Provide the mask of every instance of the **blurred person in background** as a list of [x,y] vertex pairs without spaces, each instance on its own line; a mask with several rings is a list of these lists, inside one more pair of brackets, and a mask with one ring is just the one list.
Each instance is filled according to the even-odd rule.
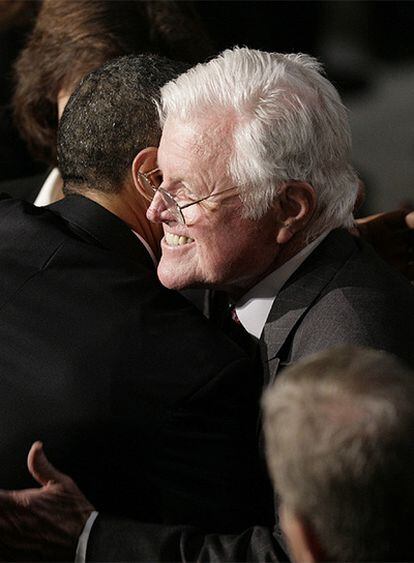
[[413,446],[414,424],[414,373],[405,367],[393,356],[381,351],[343,346],[322,352],[287,368],[264,397],[264,422],[268,467],[280,501],[280,518],[293,560],[299,563],[313,563],[327,561],[412,561],[414,557],[412,538],[414,510],[414,450]]
[[26,145],[18,132],[13,120],[13,114],[11,103],[14,85],[12,69],[14,62],[24,46],[26,37],[33,27],[41,2],[34,0],[0,0],[0,177],[1,181],[22,176],[29,176],[44,169],[44,164],[34,163]]
[[0,186],[0,190],[40,205],[52,203],[62,197],[62,180],[56,165],[56,141],[58,122],[68,98],[83,76],[115,57],[132,53],[154,53],[195,64],[213,53],[210,41],[191,2],[178,2],[167,0],[146,1],[132,0],[78,0],[74,3],[63,0],[43,0],[33,31],[15,64],[16,87],[13,98],[14,115],[20,132],[34,157],[49,166],[49,173],[3,182]]

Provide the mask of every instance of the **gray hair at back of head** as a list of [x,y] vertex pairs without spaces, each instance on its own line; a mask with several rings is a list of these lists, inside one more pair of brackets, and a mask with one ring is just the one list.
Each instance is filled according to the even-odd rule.
[[199,64],[163,87],[161,91],[160,115],[162,124],[168,116],[185,121],[207,116],[213,120],[230,119],[233,130],[234,151],[229,163],[229,172],[243,199],[248,217],[257,219],[264,215],[274,202],[281,182],[292,179],[305,181],[313,186],[318,196],[317,208],[308,236],[316,236],[327,228],[351,225],[353,207],[357,192],[357,176],[350,163],[351,139],[347,113],[335,88],[321,73],[321,66],[315,58],[301,54],[281,54],[236,47],[203,64]]
[[322,352],[301,361],[285,370],[263,399],[267,457],[270,473],[283,504],[306,521],[316,533],[327,559],[335,561],[402,561],[413,560],[412,533],[414,510],[414,483],[412,477],[414,470],[414,374],[406,368],[393,356],[384,352],[347,346]]

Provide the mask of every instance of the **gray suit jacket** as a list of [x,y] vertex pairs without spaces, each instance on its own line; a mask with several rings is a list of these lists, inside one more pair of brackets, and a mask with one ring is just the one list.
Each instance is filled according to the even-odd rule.
[[[341,344],[354,344],[381,349],[394,353],[414,367],[414,288],[401,276],[382,261],[364,241],[352,237],[347,231],[337,230],[332,232],[308,258],[283,287],[274,303],[266,323],[261,342],[262,359],[266,370],[268,385],[273,382],[279,370],[284,366],[317,351]],[[226,561],[279,561],[285,558],[274,530],[258,526],[247,530],[241,535],[206,534],[192,527],[179,527],[157,526],[116,519],[107,519],[103,516],[96,521],[91,536],[86,559],[102,561],[132,560],[221,562]],[[111,532],[119,534],[123,541],[113,542]]]
[[414,368],[414,289],[408,281],[382,261],[368,244],[343,230],[334,230],[316,249],[288,281],[277,296],[266,323],[262,337],[262,358],[266,367],[268,383],[272,383],[281,368],[310,354],[338,345],[351,344],[385,350],[398,356]]

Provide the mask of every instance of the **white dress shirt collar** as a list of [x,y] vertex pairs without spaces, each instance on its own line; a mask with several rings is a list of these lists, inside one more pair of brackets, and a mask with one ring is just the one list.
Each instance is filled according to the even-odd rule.
[[282,287],[303,262],[322,241],[327,235],[329,231],[326,231],[305,247],[298,253],[280,267],[275,270],[253,287],[236,303],[235,308],[238,318],[243,326],[250,334],[259,339],[274,301]]
[[54,167],[51,171],[47,177],[38,194],[33,204],[40,207],[54,203],[63,197],[62,186],[63,188],[63,181],[58,168]]

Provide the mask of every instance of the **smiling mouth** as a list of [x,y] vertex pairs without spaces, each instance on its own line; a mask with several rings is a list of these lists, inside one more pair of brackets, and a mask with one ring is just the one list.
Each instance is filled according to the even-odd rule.
[[194,242],[194,239],[187,237],[175,235],[171,233],[166,232],[165,235],[165,239],[168,245],[171,246],[181,246]]

